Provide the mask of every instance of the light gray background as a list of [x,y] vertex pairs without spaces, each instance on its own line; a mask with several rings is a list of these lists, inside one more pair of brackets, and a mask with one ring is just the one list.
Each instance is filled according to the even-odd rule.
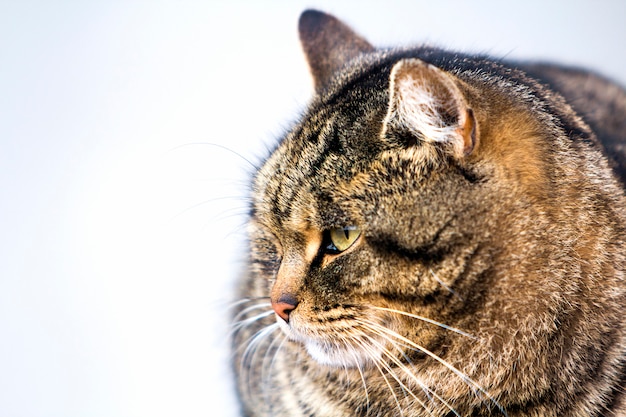
[[[378,46],[422,42],[510,57],[548,59],[592,67],[624,83],[626,75],[624,52],[626,1],[529,1],[514,3],[498,1],[209,1],[4,1],[0,2],[0,416],[236,416],[231,389],[226,341],[229,292],[239,267],[244,238],[245,181],[251,169],[243,157],[256,162],[311,95],[311,84],[297,39],[296,22],[300,11],[311,6],[336,13]],[[208,143],[224,145],[243,156],[239,156]]]

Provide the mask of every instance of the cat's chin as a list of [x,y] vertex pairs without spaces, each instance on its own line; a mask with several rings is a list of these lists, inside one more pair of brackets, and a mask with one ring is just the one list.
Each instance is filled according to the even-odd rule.
[[290,340],[300,343],[304,346],[308,353],[314,360],[323,365],[342,368],[363,368],[380,360],[382,353],[380,347],[371,345],[366,348],[359,348],[346,345],[340,345],[331,339],[327,341],[314,339],[301,335],[282,320],[278,319],[277,321],[282,331],[287,335]]
[[376,352],[377,357],[373,358],[358,350],[337,346],[333,344],[323,344],[313,341],[303,343],[308,353],[314,360],[323,365],[342,368],[362,368],[378,359],[381,355]]

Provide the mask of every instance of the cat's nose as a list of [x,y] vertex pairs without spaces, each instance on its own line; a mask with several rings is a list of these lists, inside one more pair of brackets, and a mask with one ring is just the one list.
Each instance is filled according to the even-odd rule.
[[295,310],[298,304],[296,297],[290,294],[285,294],[280,297],[278,301],[272,300],[271,304],[273,309],[278,316],[282,318],[285,322],[289,322],[289,316],[292,311]]

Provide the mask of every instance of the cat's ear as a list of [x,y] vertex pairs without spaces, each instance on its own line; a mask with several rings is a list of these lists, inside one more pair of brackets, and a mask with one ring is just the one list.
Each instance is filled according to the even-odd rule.
[[301,44],[307,59],[314,82],[315,89],[319,91],[327,85],[335,73],[343,67],[347,62],[363,53],[374,51],[374,47],[345,24],[332,16],[316,10],[306,10],[299,18],[299,33]]
[[434,66],[417,59],[403,59],[393,66],[390,77],[390,94],[388,111],[384,121],[382,133],[384,139],[407,142],[436,142],[449,145],[457,157],[467,156],[475,149],[477,142],[477,128],[474,114],[457,84],[458,80],[453,76]]

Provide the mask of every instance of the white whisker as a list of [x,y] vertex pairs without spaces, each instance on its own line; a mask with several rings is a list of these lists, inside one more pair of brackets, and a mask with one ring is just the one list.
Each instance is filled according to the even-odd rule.
[[251,351],[255,349],[260,342],[271,333],[277,329],[278,329],[278,325],[276,322],[257,331],[256,333],[243,343],[246,347],[242,355],[242,363],[246,362]]
[[241,310],[233,319],[233,324],[236,325],[241,317],[247,314],[252,311],[260,309],[268,309],[268,313],[274,312],[271,309],[271,305],[268,301],[263,303],[259,303],[245,308]]
[[250,370],[254,368],[253,366],[257,352],[258,354],[258,348],[265,338],[272,334],[276,330],[279,328],[277,323],[274,323],[259,330],[249,339],[244,344],[246,347],[241,357],[239,369],[239,374],[245,378],[246,384],[244,395],[249,397],[252,390],[251,383],[253,379],[248,377]]
[[233,323],[233,327],[230,333],[230,336],[235,333],[239,331],[242,328],[247,326],[248,325],[253,323],[258,320],[262,319],[271,315],[274,314],[274,311],[266,311],[255,316]]
[[259,301],[262,300],[267,300],[270,298],[268,297],[254,297],[252,298],[242,298],[238,300],[231,303],[225,308],[230,309],[232,309],[246,303]]
[[372,351],[370,347],[355,339],[356,342],[360,344],[361,348],[369,353],[373,360],[374,365],[378,370],[385,382],[388,387],[390,392],[393,397],[401,416],[404,416],[404,411],[403,413],[402,407],[398,399],[394,389],[389,381],[385,375],[380,365],[382,365],[390,373],[392,377],[397,380],[397,378],[394,374],[392,370],[381,359],[377,358],[376,353]]
[[[388,358],[424,391],[428,398],[432,400],[433,397],[440,401],[444,405],[453,413],[457,416],[461,417],[452,406],[444,399],[413,374],[414,373],[383,345],[370,336],[367,336],[371,343],[376,345],[385,355]],[[408,359],[404,353],[389,336],[383,334],[375,328],[364,322],[363,326],[371,331],[375,334],[383,338],[393,346]],[[416,397],[414,393],[409,390],[410,394],[418,401],[423,408],[431,414],[424,402]],[[404,387],[406,386],[399,381],[398,382]]]
[[375,322],[368,321],[364,325],[374,332],[378,331],[383,332],[394,338],[398,339],[411,347],[427,355],[443,365],[456,375],[465,383],[488,398],[499,410],[501,412],[506,416],[507,414],[503,407],[499,403],[499,402],[483,388],[468,376],[440,357],[429,350],[405,337]]
[[359,366],[359,361],[357,356],[356,355],[353,350],[349,350],[349,352],[353,358],[355,362],[357,370],[358,370],[361,380],[362,381],[366,399],[367,409],[367,410],[369,414],[370,406],[370,400],[369,393],[366,380],[360,365]]
[[[262,389],[267,401],[269,401],[268,388],[272,386],[271,381],[271,371],[274,366],[276,358],[285,342],[288,338],[282,333],[278,333],[283,337],[273,339],[269,346],[265,349],[265,353],[261,365],[261,372],[260,379],[262,382]],[[266,361],[267,361],[269,356],[272,350],[274,354],[270,356],[272,357],[268,366]],[[280,343],[277,348],[273,350],[274,346],[279,339]]]
[[428,269],[434,279],[444,288],[452,294],[458,299],[461,301],[464,301],[463,298],[458,295],[456,291],[455,291],[443,282],[435,273],[432,269]]
[[370,308],[383,311],[394,313],[413,318],[429,323],[454,332],[469,338],[476,340],[478,340],[478,338],[464,331],[431,319],[425,317],[410,313],[399,310],[388,308],[376,306],[369,306]]
[[[205,200],[192,205],[182,210],[181,210],[170,218],[169,221],[173,221],[191,211],[213,203],[226,200],[230,200],[238,202],[246,202],[251,199],[248,197],[234,195],[236,196],[227,196],[217,197]],[[238,206],[236,207],[232,207],[231,209],[237,208],[238,209],[245,209],[247,206]]]
[[168,152],[176,151],[186,147],[199,146],[209,146],[221,149],[230,153],[238,157],[242,160],[249,164],[250,167],[255,170],[257,169],[257,166],[253,163],[241,153],[224,145],[218,143],[210,142],[191,142],[172,147]]

